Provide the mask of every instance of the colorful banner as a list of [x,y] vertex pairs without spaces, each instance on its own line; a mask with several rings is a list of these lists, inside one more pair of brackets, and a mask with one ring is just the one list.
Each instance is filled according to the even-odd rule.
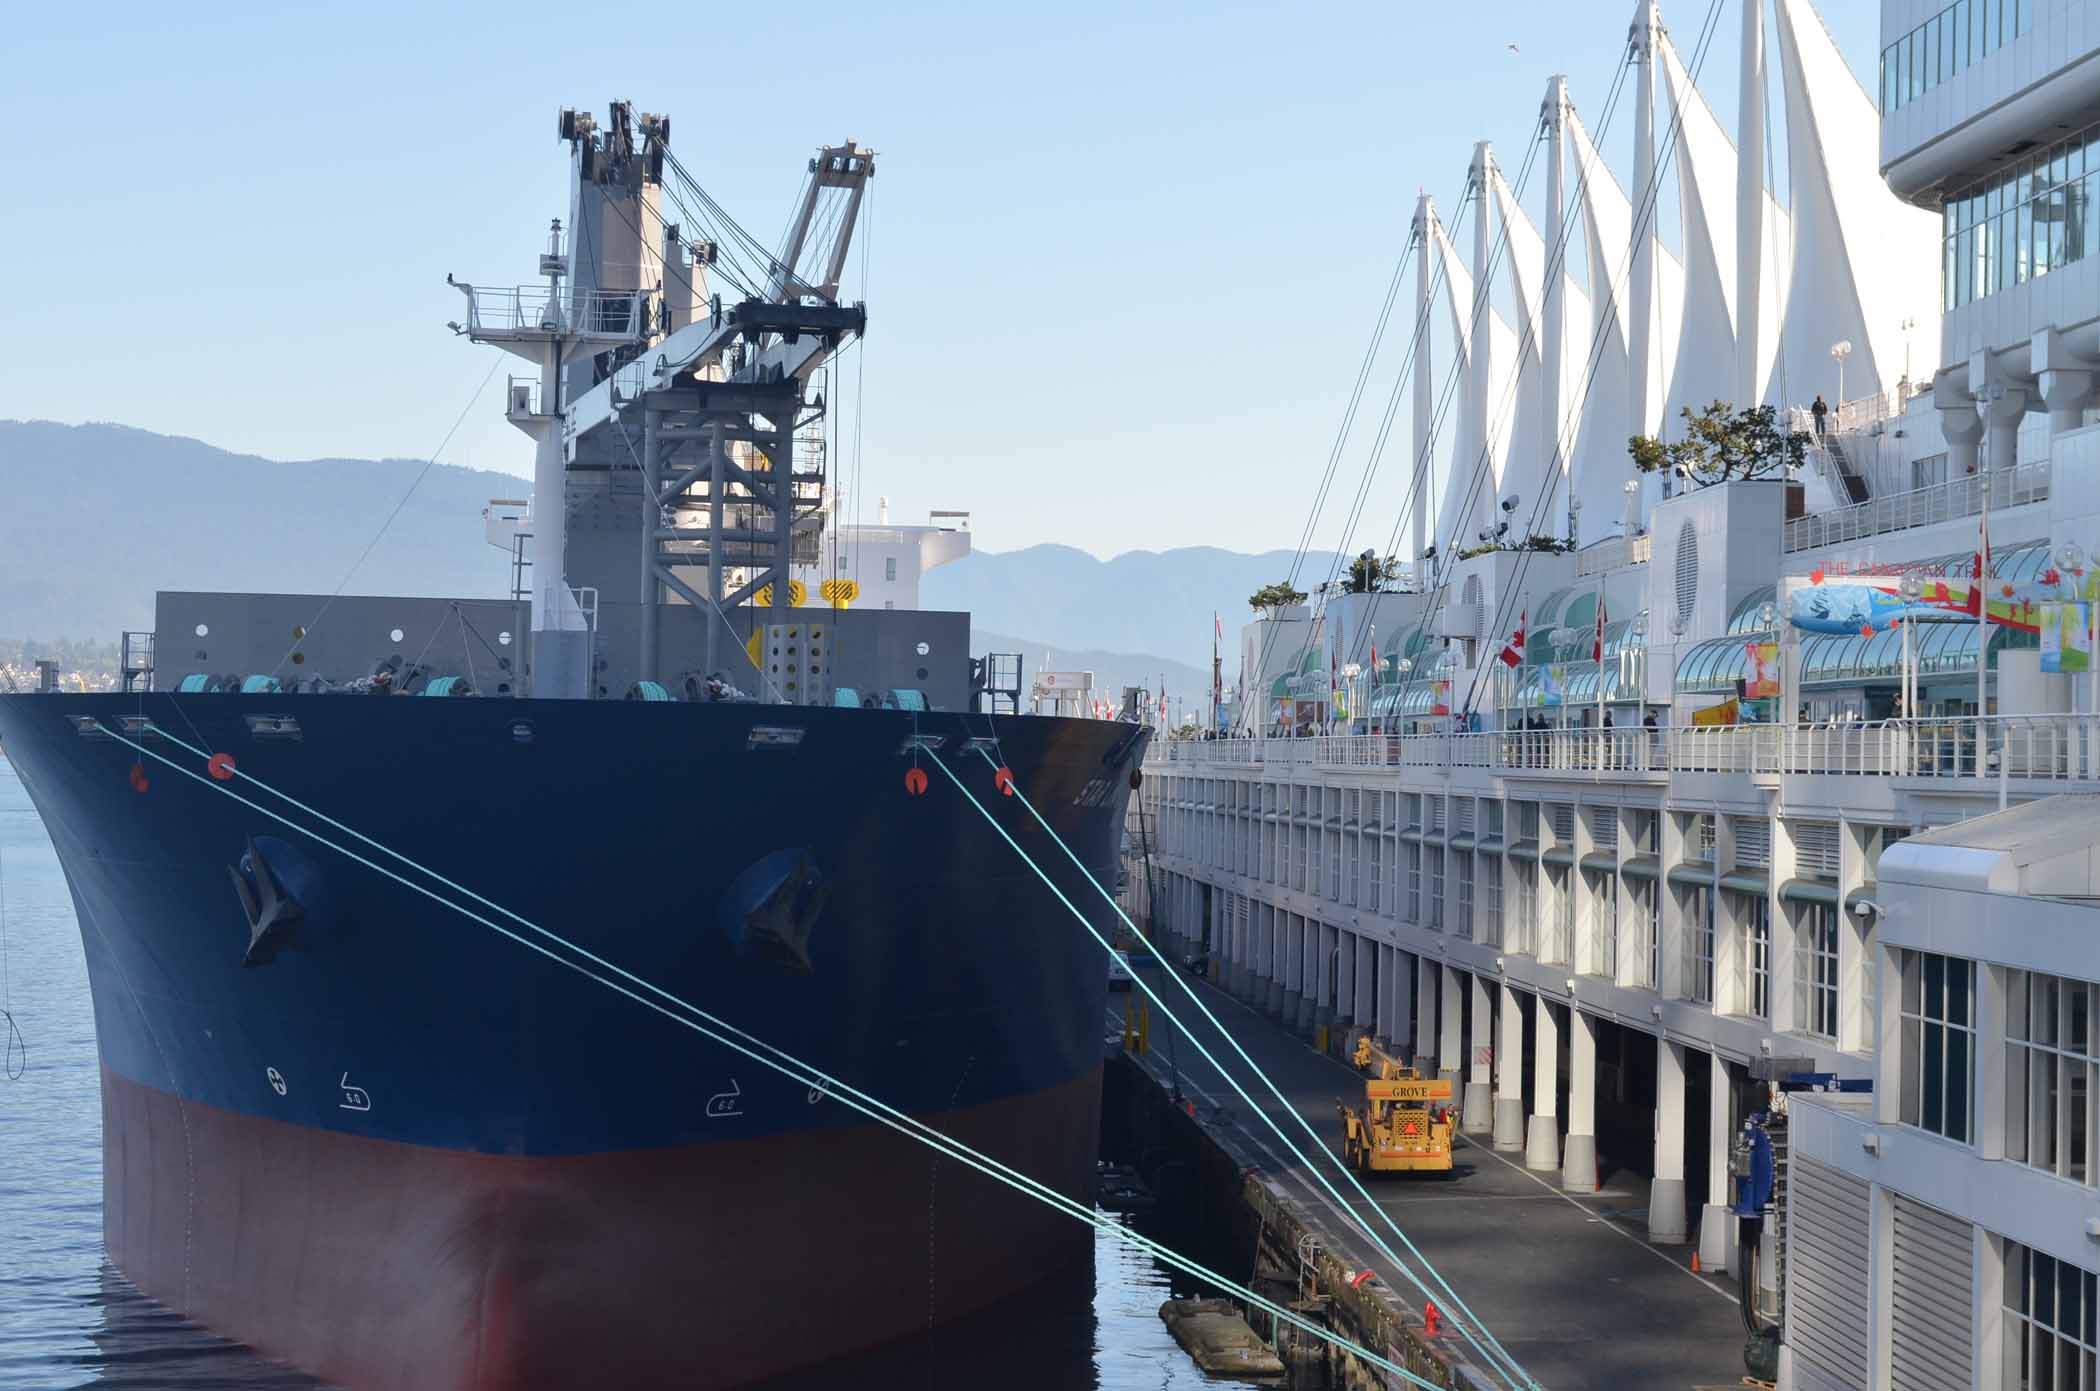
[[1546,706],[1558,706],[1563,704],[1565,691],[1565,667],[1559,664],[1551,664],[1540,668],[1540,704]]
[[2045,603],[2042,608],[2040,667],[2044,673],[2084,673],[2092,670],[2093,652],[2088,605],[2076,602]]
[[1725,702],[1693,712],[1692,720],[1695,726],[1705,727],[1710,726],[1733,725],[1739,722],[1740,707],[1737,699],[1732,697]]
[[1443,716],[1451,714],[1449,705],[1452,683],[1449,679],[1439,679],[1434,683],[1433,706],[1431,714]]
[[1757,642],[1745,644],[1746,664],[1745,695],[1752,700],[1776,697],[1780,692],[1779,646],[1776,642]]

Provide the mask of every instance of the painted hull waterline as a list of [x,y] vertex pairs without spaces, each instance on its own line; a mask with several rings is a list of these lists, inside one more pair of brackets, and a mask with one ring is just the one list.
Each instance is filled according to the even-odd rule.
[[[1082,1225],[571,969],[574,961],[648,999],[654,986],[1084,1202],[1091,1199],[1106,979],[1099,947],[1029,863],[1104,931],[1114,915],[1057,840],[1108,885],[1141,737],[1117,723],[756,706],[391,698],[114,695],[0,697],[0,735],[59,850],[83,933],[103,1064],[106,1239],[113,1262],[147,1294],[211,1328],[336,1382],[361,1386],[728,1385],[780,1374],[933,1328],[1021,1290],[1089,1250]],[[1054,839],[994,779],[997,763],[1051,823]],[[417,891],[420,886],[553,954],[557,961]],[[214,780],[199,753],[229,754],[238,775]],[[267,889],[290,907],[256,934]],[[169,768],[94,726],[144,738]],[[904,786],[914,762],[929,776],[920,796]]]

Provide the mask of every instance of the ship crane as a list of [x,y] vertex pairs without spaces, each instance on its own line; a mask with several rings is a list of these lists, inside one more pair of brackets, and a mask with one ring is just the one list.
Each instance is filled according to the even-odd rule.
[[[540,378],[510,383],[505,415],[535,441],[530,688],[537,697],[602,696],[597,593],[572,589],[567,574],[574,517],[589,517],[602,533],[600,496],[640,486],[632,521],[640,554],[639,659],[635,694],[661,694],[662,610],[680,602],[703,615],[705,673],[730,676],[723,663],[744,642],[727,613],[755,598],[769,602],[773,624],[792,621],[791,564],[817,556],[826,476],[822,455],[796,460],[797,435],[822,418],[824,402],[805,393],[812,375],[865,326],[865,306],[837,302],[875,153],[852,139],[817,150],[779,253],[768,252],[723,212],[670,152],[670,119],[614,101],[602,127],[591,113],[563,110],[558,133],[572,153],[568,229],[555,222],[539,267],[546,284],[503,289],[451,282],[468,300],[467,322],[454,330],[533,361]],[[771,679],[762,663],[755,680],[774,698],[799,702],[822,691]],[[711,273],[752,292],[730,306],[708,290]],[[665,201],[720,240],[695,240],[665,215]]]

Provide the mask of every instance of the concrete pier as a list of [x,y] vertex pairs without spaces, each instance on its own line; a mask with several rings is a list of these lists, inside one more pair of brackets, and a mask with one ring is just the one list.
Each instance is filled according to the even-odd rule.
[[[1644,1181],[1605,1169],[1603,1186],[1590,1196],[1565,1193],[1554,1174],[1535,1173],[1462,1134],[1451,1178],[1385,1175],[1362,1179],[1373,1205],[1393,1219],[1534,1378],[1554,1391],[1620,1391],[1625,1387],[1734,1385],[1741,1374],[1742,1325],[1730,1280],[1691,1275],[1680,1251],[1661,1251],[1645,1240]],[[1185,1045],[1179,1052],[1181,1093],[1196,1104],[1192,1124],[1258,1177],[1258,1187],[1298,1212],[1328,1251],[1358,1269],[1371,1268],[1417,1327],[1424,1294],[1408,1283],[1346,1215],[1365,1202],[1266,1090],[1249,1084],[1258,1106],[1250,1109]],[[1308,1047],[1285,1028],[1198,982],[1207,1003],[1330,1151],[1340,1146],[1333,1099],[1362,1085],[1349,1065]],[[1154,1018],[1152,1053],[1134,1062],[1164,1095],[1171,1085],[1162,1018]],[[1328,1196],[1256,1113],[1276,1115],[1297,1147],[1317,1163],[1344,1201]],[[1456,1332],[1434,1339],[1440,1354],[1480,1363]],[[1196,1015],[1171,985],[1162,993],[1186,1019]],[[1405,1256],[1398,1237],[1381,1222],[1374,1228],[1386,1245]]]

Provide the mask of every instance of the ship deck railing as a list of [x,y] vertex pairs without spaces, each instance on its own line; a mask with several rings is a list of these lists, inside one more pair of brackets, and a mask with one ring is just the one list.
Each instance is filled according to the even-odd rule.
[[1678,773],[1729,773],[1749,775],[1850,775],[1938,780],[2011,778],[2061,783],[2100,783],[2100,719],[2089,715],[2043,714],[1782,725],[1685,726],[1670,728],[1565,729],[1443,734],[1361,734],[1155,742],[1147,761],[1157,765],[1205,765],[1355,769],[1484,769],[1508,775],[1583,775],[1642,780]]

